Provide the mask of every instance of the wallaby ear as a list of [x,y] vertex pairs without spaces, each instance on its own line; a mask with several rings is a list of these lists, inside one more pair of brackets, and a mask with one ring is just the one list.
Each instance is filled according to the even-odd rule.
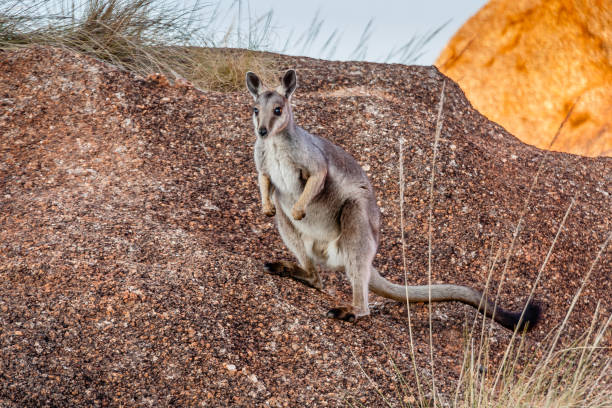
[[287,71],[282,79],[282,87],[284,92],[284,96],[289,99],[295,90],[297,85],[297,81],[296,74],[295,70],[291,69]]
[[250,71],[246,73],[246,82],[247,88],[253,97],[255,100],[263,90],[263,86],[262,82],[257,75]]

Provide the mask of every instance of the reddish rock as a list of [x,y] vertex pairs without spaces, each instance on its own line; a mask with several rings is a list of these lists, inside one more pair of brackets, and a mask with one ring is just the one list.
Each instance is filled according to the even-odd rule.
[[[442,72],[457,81],[474,107],[526,143],[542,148],[589,156],[612,156],[612,2],[605,0],[492,0],[461,27],[443,50],[436,63]],[[559,126],[569,114],[568,120],[557,135]]]

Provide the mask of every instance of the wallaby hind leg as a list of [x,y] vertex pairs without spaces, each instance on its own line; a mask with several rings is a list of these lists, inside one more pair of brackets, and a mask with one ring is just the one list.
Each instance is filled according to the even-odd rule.
[[287,261],[268,262],[264,264],[264,269],[269,273],[285,277],[289,277],[319,290],[322,290],[322,283],[317,270],[312,261],[307,255],[302,238],[301,237],[282,210],[278,210],[275,216],[277,227],[283,241],[287,247],[294,255],[297,258],[300,265]]
[[353,322],[358,318],[366,316],[370,314],[368,302],[368,286],[367,279],[369,276],[369,265],[360,265],[356,263],[350,263],[346,268],[346,272],[351,284],[353,300],[351,306],[341,306],[330,309],[327,314],[327,317]]
[[377,246],[365,208],[357,202],[348,202],[343,205],[340,219],[341,227],[341,234],[338,244],[339,251],[344,261],[345,271],[352,287],[352,306],[332,308],[326,316],[353,322],[358,318],[369,315],[368,294],[372,262],[376,254]]

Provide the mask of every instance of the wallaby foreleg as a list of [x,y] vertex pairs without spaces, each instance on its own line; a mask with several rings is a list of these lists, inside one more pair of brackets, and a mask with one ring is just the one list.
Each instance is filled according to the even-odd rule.
[[260,172],[258,176],[258,181],[262,202],[262,207],[263,213],[267,216],[274,216],[276,211],[275,207],[271,200],[271,195],[273,188],[269,177],[265,174]]
[[305,208],[310,202],[322,189],[325,183],[327,172],[325,169],[310,175],[307,180],[302,193],[292,208],[292,217],[296,220],[300,220],[304,218],[305,214]]

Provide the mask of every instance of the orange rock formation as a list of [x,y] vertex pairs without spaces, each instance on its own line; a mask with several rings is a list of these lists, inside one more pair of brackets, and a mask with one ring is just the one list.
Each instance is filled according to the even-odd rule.
[[[523,141],[541,148],[590,156],[612,156],[612,0],[492,0],[462,26],[443,50],[436,63],[441,71],[458,82],[471,102],[479,111],[500,124]],[[567,116],[567,122],[557,131]]]

